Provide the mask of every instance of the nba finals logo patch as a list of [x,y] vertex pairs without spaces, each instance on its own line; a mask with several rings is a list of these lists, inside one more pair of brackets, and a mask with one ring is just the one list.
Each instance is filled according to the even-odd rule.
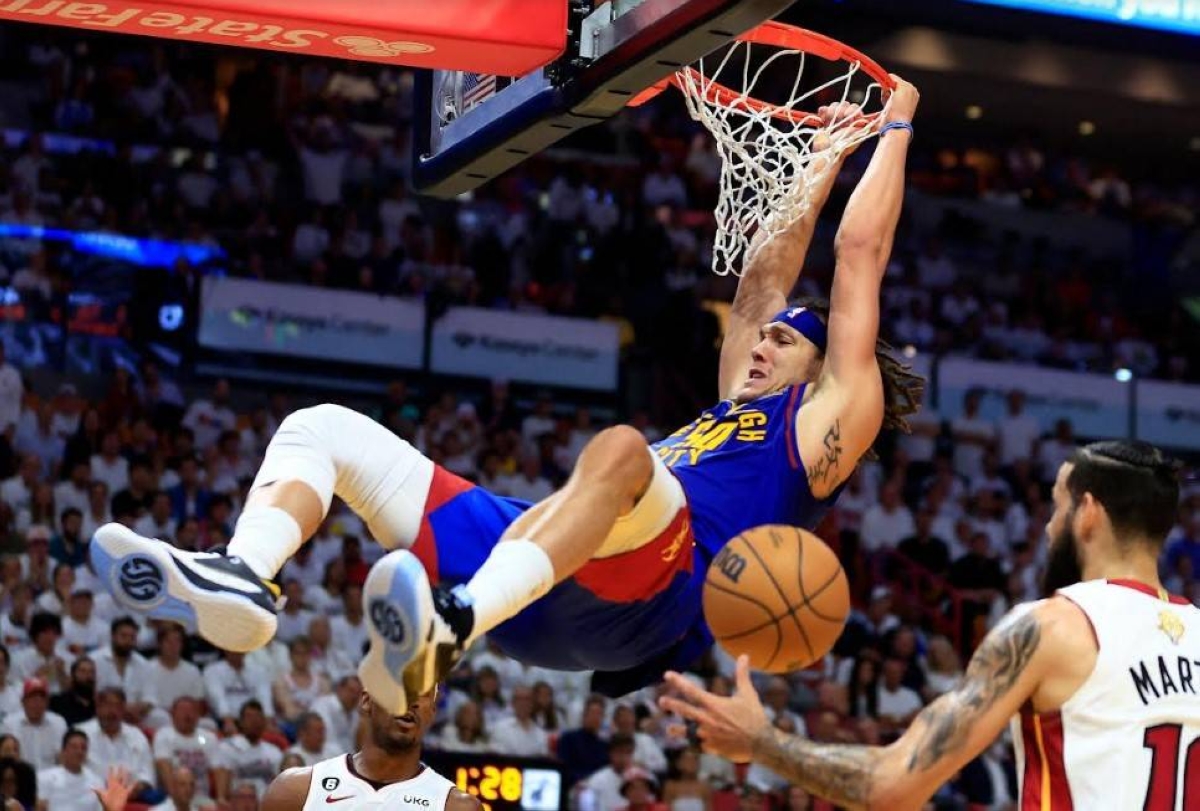
[[1183,622],[1178,616],[1171,612],[1163,610],[1159,614],[1158,629],[1168,636],[1174,645],[1178,645],[1179,641],[1183,635],[1185,628]]

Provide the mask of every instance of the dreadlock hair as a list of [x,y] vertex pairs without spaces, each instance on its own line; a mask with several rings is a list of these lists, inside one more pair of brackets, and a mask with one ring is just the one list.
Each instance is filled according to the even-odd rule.
[[[926,381],[924,377],[912,371],[912,367],[899,361],[896,356],[896,350],[885,340],[877,337],[875,355],[882,377],[884,392],[884,408],[883,429],[910,433],[911,429],[906,418],[919,410],[923,401]],[[795,306],[802,306],[817,314],[828,325],[830,307],[828,300],[817,298],[806,298],[798,301]]]
[[1162,546],[1174,523],[1180,495],[1179,474],[1183,464],[1165,455],[1159,448],[1145,442],[1134,440],[1113,440],[1092,443],[1076,450],[1069,461],[1073,468],[1064,483],[1075,505],[1088,492],[1104,507],[1118,539],[1144,538],[1156,546]]

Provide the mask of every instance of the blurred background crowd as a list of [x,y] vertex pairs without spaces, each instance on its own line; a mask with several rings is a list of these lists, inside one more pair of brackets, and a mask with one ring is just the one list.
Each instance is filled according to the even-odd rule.
[[[121,615],[89,568],[86,548],[94,528],[111,520],[191,550],[226,543],[267,442],[287,412],[325,398],[365,411],[451,471],[503,494],[536,501],[554,491],[599,426],[626,419],[654,441],[684,424],[713,399],[722,311],[737,282],[708,272],[720,158],[678,106],[652,105],[596,127],[456,202],[416,198],[408,186],[413,76],[403,70],[8,25],[0,27],[0,223],[185,241],[224,252],[217,266],[179,261],[150,281],[195,309],[204,273],[424,298],[432,318],[453,304],[599,318],[620,325],[623,381],[641,381],[615,397],[544,391],[497,380],[473,383],[422,375],[378,381],[375,394],[322,392],[196,376],[186,361],[194,346],[97,365],[95,377],[66,380],[5,358],[5,347],[29,359],[24,320],[63,324],[79,290],[109,271],[24,230],[0,233],[0,284],[20,294],[21,311],[0,310],[0,744],[0,797],[55,811],[98,807],[85,789],[115,763],[131,769],[145,807],[249,810],[279,769],[354,749],[359,685],[354,673],[365,640],[360,587],[380,549],[342,504],[280,576],[287,600],[276,642],[248,657],[213,650],[172,626],[144,625]],[[883,333],[903,353],[947,354],[1187,382],[1199,380],[1200,334],[1170,280],[1200,262],[1195,176],[1154,174],[1143,166],[1019,133],[973,139],[917,138],[910,168],[912,195],[885,286]],[[923,705],[954,685],[976,640],[1011,604],[1038,597],[1051,480],[1079,440],[1069,419],[1047,422],[1027,413],[1025,393],[1011,390],[1003,418],[982,417],[977,390],[946,418],[929,406],[913,419],[912,435],[882,437],[877,460],[862,464],[819,533],[840,551],[858,606],[834,653],[807,670],[759,683],[775,724],[821,741],[889,742]],[[611,702],[590,694],[588,676],[525,668],[482,643],[442,694],[429,748],[553,758],[564,764],[578,811],[644,808],[652,794],[673,811],[797,811],[826,808],[774,773],[700,754],[679,722],[656,707],[657,687]],[[937,808],[1012,808],[1016,797],[1011,748],[999,743],[938,794]],[[1169,589],[1200,601],[1200,492],[1191,473],[1161,568]],[[828,290],[837,215],[867,155],[853,155],[822,221],[798,293]],[[1124,260],[1080,246],[1089,234],[1126,228],[1138,250]],[[730,690],[731,662],[716,650],[691,674],[717,693]],[[140,324],[135,301],[113,328],[127,338]]]

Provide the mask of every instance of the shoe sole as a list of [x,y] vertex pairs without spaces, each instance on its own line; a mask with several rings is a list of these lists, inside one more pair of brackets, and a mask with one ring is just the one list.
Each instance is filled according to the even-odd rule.
[[427,643],[432,627],[434,609],[429,581],[423,566],[415,556],[404,550],[396,550],[384,557],[371,568],[363,589],[364,614],[368,621],[369,651],[360,666],[360,677],[368,694],[395,715],[407,712],[407,695],[423,695],[437,683],[435,663]]
[[207,587],[194,581],[206,578],[198,573],[189,578],[164,542],[144,538],[120,525],[98,529],[88,548],[97,576],[120,605],[129,610],[152,619],[178,622],[219,648],[234,652],[249,652],[262,647],[274,637],[277,625],[276,617],[244,597],[217,584]]

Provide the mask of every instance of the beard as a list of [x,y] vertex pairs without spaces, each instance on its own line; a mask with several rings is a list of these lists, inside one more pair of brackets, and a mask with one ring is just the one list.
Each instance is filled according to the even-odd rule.
[[1077,541],[1071,529],[1071,514],[1064,523],[1064,527],[1056,538],[1051,539],[1046,566],[1041,579],[1042,597],[1051,597],[1059,589],[1080,582],[1083,578]]
[[419,735],[398,734],[372,725],[371,732],[373,742],[378,748],[391,755],[400,755],[421,747],[421,740]]

